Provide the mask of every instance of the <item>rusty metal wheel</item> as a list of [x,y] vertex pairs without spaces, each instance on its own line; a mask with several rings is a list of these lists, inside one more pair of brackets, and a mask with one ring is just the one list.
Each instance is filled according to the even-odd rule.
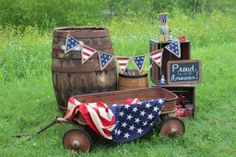
[[164,137],[176,137],[184,134],[185,130],[185,126],[183,122],[180,119],[173,117],[170,118],[165,120],[162,124],[160,130],[160,135]]
[[65,149],[77,151],[75,152],[79,153],[85,153],[89,152],[90,149],[92,144],[92,140],[90,136],[84,130],[80,129],[70,129],[64,134],[63,141],[63,145]]

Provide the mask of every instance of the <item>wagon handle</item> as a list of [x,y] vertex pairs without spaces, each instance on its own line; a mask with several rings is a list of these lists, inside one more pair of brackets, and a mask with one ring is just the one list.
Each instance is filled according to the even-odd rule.
[[45,131],[52,126],[58,123],[62,123],[60,124],[67,123],[72,123],[70,122],[65,119],[61,117],[56,117],[53,121],[38,131],[34,134],[30,135],[29,134],[27,135],[28,134],[23,134],[11,136],[14,137],[19,138],[25,136],[32,136],[39,135],[41,133]]
[[58,123],[62,124],[65,123],[70,123],[72,122],[68,121],[62,117],[56,117],[53,121],[40,130],[36,133],[37,135],[43,132],[52,126]]
[[57,119],[59,118],[57,116],[54,120],[43,128],[39,130],[36,134],[37,135],[43,132],[52,126],[58,123]]

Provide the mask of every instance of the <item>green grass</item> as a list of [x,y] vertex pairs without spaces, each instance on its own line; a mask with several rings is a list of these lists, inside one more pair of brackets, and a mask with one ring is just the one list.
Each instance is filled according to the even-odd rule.
[[[197,85],[196,98],[196,104],[197,110],[195,119],[185,119],[186,132],[183,137],[175,139],[165,139],[160,137],[155,133],[135,141],[123,144],[117,144],[105,142],[96,143],[90,153],[81,155],[82,156],[124,156],[178,156],[182,157],[187,156],[232,156],[236,156],[236,69],[236,49],[235,36],[231,34],[236,29],[227,26],[228,31],[222,33],[221,29],[222,25],[214,26],[218,28],[211,30],[209,28],[208,36],[200,35],[205,27],[200,18],[195,20],[185,19],[189,23],[185,26],[178,22],[173,28],[179,27],[187,33],[187,29],[192,30],[187,37],[192,41],[191,54],[192,59],[200,59],[202,62],[202,83]],[[0,39],[0,107],[0,156],[4,157],[19,156],[77,156],[75,152],[66,151],[61,144],[64,128],[58,125],[51,128],[42,134],[31,139],[25,138],[17,139],[10,136],[20,133],[34,133],[41,128],[55,117],[60,114],[57,110],[56,101],[52,85],[51,74],[51,42],[52,36],[47,32],[39,32],[37,28],[29,27],[22,33],[19,28],[10,28],[4,29],[0,29],[1,34]],[[113,46],[118,55],[127,55],[129,56],[141,54],[149,51],[149,39],[157,36],[158,28],[158,24],[146,23],[138,21],[132,22],[126,19],[121,23],[115,21],[108,26],[112,36]],[[211,25],[212,17],[208,22],[207,27],[212,26],[219,19],[214,19]],[[228,18],[229,25],[231,26],[236,22]],[[172,22],[177,20],[173,17]],[[223,37],[218,40],[218,36]]]

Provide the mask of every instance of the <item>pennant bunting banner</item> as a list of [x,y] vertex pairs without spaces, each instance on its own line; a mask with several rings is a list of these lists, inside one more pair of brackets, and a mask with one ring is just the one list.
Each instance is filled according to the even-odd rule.
[[[114,56],[110,54],[100,51],[97,50],[86,45],[81,41],[76,39],[69,34],[67,36],[65,45],[60,45],[60,49],[64,50],[64,53],[67,53],[72,50],[81,51],[82,61],[82,65],[96,53],[98,52],[100,67],[101,70],[105,69],[109,64],[112,60],[115,57],[117,61],[119,66],[122,73],[124,72],[128,64],[130,57],[126,57]],[[160,68],[162,64],[162,56],[163,52],[163,48],[158,50],[157,50],[150,53],[149,56],[153,61],[153,62],[148,69],[148,72],[150,68],[155,62]],[[165,48],[173,54],[179,58],[181,58],[181,53],[180,44],[178,40],[172,42],[168,45],[164,47]],[[143,68],[146,55],[144,54],[145,55],[136,56],[132,57],[139,71],[140,72],[141,72]]]
[[178,40],[172,42],[164,48],[166,48],[166,49],[179,58],[181,58],[181,53],[180,44]]
[[83,43],[82,49],[82,53],[81,51],[82,57],[82,65],[84,63],[90,58],[97,52],[96,50],[84,44]]
[[149,54],[150,58],[160,67],[161,67],[162,59],[163,49],[159,49],[159,50],[154,51]]
[[114,58],[113,55],[103,52],[98,52],[99,57],[100,65],[101,70],[105,69],[112,60]]
[[67,53],[72,50],[80,46],[80,41],[79,41],[73,37],[69,34],[68,33],[66,40],[65,50],[64,53]]
[[121,73],[122,72],[123,73],[127,66],[130,58],[128,57],[116,57],[116,59],[119,65]]
[[142,56],[137,56],[133,57],[133,59],[139,70],[140,71],[142,71],[143,65],[144,65],[145,55],[140,55]]

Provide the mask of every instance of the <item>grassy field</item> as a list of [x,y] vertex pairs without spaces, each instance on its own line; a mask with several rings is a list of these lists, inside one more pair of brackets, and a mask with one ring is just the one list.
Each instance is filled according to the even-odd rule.
[[[170,20],[171,24],[175,23],[176,34],[187,34],[188,39],[192,40],[191,53],[192,59],[200,59],[202,63],[203,74],[202,83],[197,85],[196,100],[197,113],[195,119],[184,119],[186,127],[186,132],[183,137],[175,139],[164,139],[155,134],[124,144],[113,144],[106,142],[102,142],[96,143],[90,153],[81,155],[82,156],[107,156],[111,157],[148,156],[182,156],[221,156],[225,157],[232,156],[236,156],[236,67],[236,63],[235,59],[236,55],[235,30],[233,26],[236,22],[231,19],[226,19],[227,25],[215,25],[219,18],[224,18],[217,14],[215,18],[208,20],[207,26],[200,17],[196,23],[187,17],[182,18],[190,24],[185,26],[181,22],[176,23],[180,19],[178,18]],[[0,45],[0,81],[1,79],[0,88],[0,156],[4,157],[19,156],[77,156],[76,153],[64,150],[61,142],[64,131],[61,126],[55,126],[42,134],[31,139],[25,138],[17,139],[10,136],[20,133],[34,133],[54,118],[60,114],[57,110],[56,102],[52,85],[51,74],[51,41],[52,37],[49,32],[39,32],[37,28],[29,27],[22,32],[19,28],[8,27],[10,28],[1,28]],[[117,22],[108,25],[112,38],[114,49],[118,55],[125,54],[129,56],[141,54],[149,51],[149,39],[157,37],[158,27],[156,24],[124,20],[125,22],[121,23]],[[222,27],[227,27],[229,30],[222,32]],[[201,32],[206,29],[209,31],[204,34]],[[210,26],[216,27],[211,31]]]

